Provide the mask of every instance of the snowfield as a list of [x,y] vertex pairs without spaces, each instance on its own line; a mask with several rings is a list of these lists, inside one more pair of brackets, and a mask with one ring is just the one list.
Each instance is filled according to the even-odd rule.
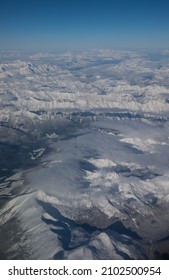
[[0,258],[5,259],[164,259],[169,257],[169,100],[169,55],[167,51],[141,52],[100,49],[96,50],[61,53],[48,52],[44,53],[10,53],[1,51],[0,70],[0,169]]

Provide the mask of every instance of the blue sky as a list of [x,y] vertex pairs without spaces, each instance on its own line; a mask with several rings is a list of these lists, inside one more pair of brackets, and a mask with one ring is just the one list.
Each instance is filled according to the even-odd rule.
[[0,0],[0,48],[3,49],[43,49],[56,49],[60,50],[64,49],[95,48],[118,48],[122,49],[139,48],[169,48],[169,0],[115,0],[84,0],[30,0],[10,0]]

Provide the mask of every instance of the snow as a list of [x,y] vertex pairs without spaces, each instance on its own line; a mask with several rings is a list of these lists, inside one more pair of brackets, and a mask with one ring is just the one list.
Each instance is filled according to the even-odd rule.
[[32,160],[38,159],[37,158],[42,156],[45,150],[45,148],[42,148],[40,149],[33,150],[32,154],[31,152],[30,155]]
[[137,137],[133,138],[123,138],[119,140],[126,143],[132,144],[133,147],[137,148],[142,151],[147,152],[145,151],[153,152],[152,147],[153,149],[154,145],[168,145],[167,143],[163,142],[156,141],[153,139],[144,139],[144,140]]
[[49,133],[46,134],[47,138],[52,139],[56,139],[60,136],[56,135],[56,133],[47,134]]
[[[74,69],[67,63],[67,54],[61,57],[56,54],[35,54],[26,60],[15,60],[1,64],[1,69],[5,68],[5,73],[2,69],[0,80],[4,93],[10,92],[18,99],[11,102],[20,113],[18,116],[20,122],[21,111],[26,118],[30,111],[43,110],[49,111],[59,109],[70,109],[91,110],[97,108],[125,109],[126,110],[159,114],[163,112],[168,112],[169,104],[165,100],[164,94],[169,94],[168,80],[169,72],[167,60],[162,68],[154,68],[153,63],[150,63],[142,53],[114,51],[106,50],[95,51],[69,54],[70,65],[75,62]],[[11,116],[11,111],[7,107],[1,110],[1,118],[8,114],[8,120]],[[142,79],[147,76],[152,78],[147,80]],[[120,62],[113,63],[114,59]],[[105,59],[110,63],[106,64]],[[13,79],[8,78],[9,74]],[[14,114],[17,119],[17,113]],[[46,56],[48,60],[46,64]]]
[[[0,192],[3,203],[0,214],[1,235],[4,236],[7,227],[14,223],[12,227],[17,233],[10,236],[10,229],[6,250],[10,257],[16,258],[18,252],[22,246],[31,259],[52,259],[56,258],[73,259],[103,259],[144,258],[145,254],[143,243],[151,241],[155,242],[168,236],[169,174],[169,127],[168,123],[169,97],[169,61],[168,52],[163,52],[165,59],[161,61],[154,61],[145,53],[101,49],[89,51],[69,52],[64,54],[44,53],[28,54],[22,57],[11,57],[2,59],[0,67],[0,98],[1,102],[0,111],[0,121],[1,143],[9,145],[20,145],[27,150],[29,160],[34,165],[18,170],[12,169],[12,175],[1,175]],[[112,230],[111,226],[119,220],[123,226],[139,235],[143,240],[137,242],[129,233],[119,234],[117,229]],[[19,243],[17,238],[18,231],[22,236]],[[129,242],[122,242],[125,237]],[[6,169],[2,163],[4,173]]]
[[89,162],[90,162],[96,166],[98,168],[106,168],[116,166],[116,165],[117,164],[112,161],[108,159],[90,159]]

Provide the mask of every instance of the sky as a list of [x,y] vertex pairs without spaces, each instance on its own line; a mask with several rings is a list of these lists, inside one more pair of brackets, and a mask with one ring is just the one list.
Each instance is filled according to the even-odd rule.
[[73,49],[106,48],[132,49],[139,48],[158,48],[169,49],[169,0],[91,0],[0,0],[0,49],[43,49],[41,50],[54,49],[58,50]]

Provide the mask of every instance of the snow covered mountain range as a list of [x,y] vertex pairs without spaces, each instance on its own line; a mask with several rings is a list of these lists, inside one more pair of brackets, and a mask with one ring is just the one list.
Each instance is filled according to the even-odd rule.
[[44,53],[36,52],[24,53],[1,51],[0,68],[0,176],[0,257],[7,259],[139,259],[169,258],[169,126],[169,51],[122,51],[101,49],[95,50],[62,53],[48,52]]

